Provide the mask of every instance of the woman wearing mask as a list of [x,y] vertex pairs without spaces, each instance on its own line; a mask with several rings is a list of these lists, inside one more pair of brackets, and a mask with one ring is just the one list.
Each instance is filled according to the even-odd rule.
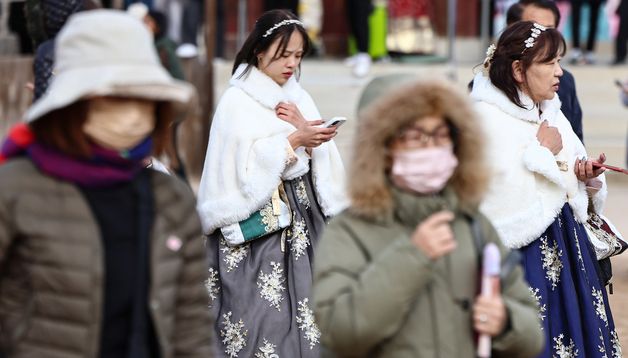
[[[474,334],[479,333],[493,337],[492,356],[511,357],[532,357],[540,351],[543,343],[534,302],[525,285],[521,269],[516,265],[504,268],[501,292],[488,297],[478,297],[479,258],[483,243],[493,242],[499,246],[504,257],[507,253],[488,220],[478,211],[477,206],[486,186],[485,167],[481,155],[482,144],[474,113],[464,95],[440,81],[414,83],[400,88],[397,84],[375,84],[386,88],[367,87],[364,97],[378,98],[370,92],[389,93],[393,85],[397,89],[369,105],[360,112],[360,119],[349,176],[360,179],[350,183],[351,208],[334,218],[325,232],[317,253],[315,281],[315,307],[324,346],[336,357],[475,357]],[[473,237],[472,232],[476,228],[481,234]]]
[[185,103],[193,93],[189,86],[173,80],[160,65],[148,31],[136,20],[119,11],[96,10],[72,16],[56,40],[56,72],[46,92],[26,113],[26,123],[15,128],[2,147],[0,174],[0,299],[0,351],[11,357],[206,357],[211,356],[209,327],[211,320],[206,308],[208,297],[203,285],[206,275],[203,242],[193,194],[185,184],[174,178],[146,168],[146,158],[164,149],[171,122],[171,108],[176,102]]
[[335,128],[321,128],[321,117],[312,99],[298,84],[301,60],[310,48],[310,43],[302,23],[291,13],[284,10],[272,10],[261,16],[236,58],[229,88],[220,100],[213,119],[205,164],[199,190],[199,210],[208,241],[210,279],[207,284],[211,299],[212,310],[217,318],[216,334],[220,336],[221,355],[232,357],[275,356],[286,357],[318,357],[319,331],[314,321],[310,299],[313,253],[326,218],[335,215],[345,206],[344,172],[340,157],[332,139],[336,132]]
[[[471,96],[475,100],[487,141],[487,155],[490,160],[491,185],[487,196],[482,205],[483,212],[491,219],[506,246],[512,249],[519,249],[523,256],[523,264],[530,291],[539,304],[543,329],[547,343],[542,357],[560,356],[565,354],[592,357],[621,356],[621,352],[604,286],[598,277],[596,257],[582,224],[588,217],[587,208],[600,212],[606,196],[603,169],[594,170],[585,150],[560,109],[560,100],[556,94],[562,73],[559,62],[565,50],[565,42],[558,31],[532,22],[519,22],[506,29],[484,63],[487,71],[476,75]],[[597,161],[603,162],[605,158],[602,154]]]

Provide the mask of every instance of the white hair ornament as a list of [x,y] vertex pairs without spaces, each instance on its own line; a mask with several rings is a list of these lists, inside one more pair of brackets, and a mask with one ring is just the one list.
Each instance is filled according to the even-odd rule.
[[299,20],[293,19],[289,19],[291,20],[284,20],[278,23],[277,23],[267,30],[261,37],[265,38],[271,35],[274,31],[275,30],[280,27],[291,24],[296,24],[301,26],[302,27],[304,26],[302,22]]
[[547,27],[544,26],[534,22],[531,32],[530,36],[524,41],[525,47],[522,53],[527,49],[533,47],[535,43],[537,38],[539,37],[541,33],[547,30]]

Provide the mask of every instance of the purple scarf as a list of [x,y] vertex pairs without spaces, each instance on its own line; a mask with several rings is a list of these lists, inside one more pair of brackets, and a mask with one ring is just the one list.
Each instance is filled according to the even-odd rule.
[[[34,137],[30,136],[29,140],[15,141],[12,136],[12,130],[0,151],[0,164],[2,160],[23,155],[28,155],[32,161],[43,173],[62,180],[71,182],[80,186],[94,188],[105,187],[132,180],[146,165],[146,160],[149,156],[152,148],[152,139],[149,137],[137,146],[127,151],[120,152],[108,149],[92,144],[92,156],[88,159],[82,159],[71,157],[57,150],[43,145],[34,141]],[[30,131],[21,124],[19,130],[24,138],[25,131]]]

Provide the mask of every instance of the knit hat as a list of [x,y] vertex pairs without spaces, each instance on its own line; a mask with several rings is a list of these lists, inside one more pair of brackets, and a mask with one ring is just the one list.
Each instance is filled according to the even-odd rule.
[[54,64],[54,39],[49,39],[41,44],[37,49],[33,62],[34,82],[34,90],[33,101],[37,101],[46,91],[53,74]]
[[123,12],[115,10],[93,10],[72,15],[55,40],[55,73],[46,93],[30,107],[25,116],[27,122],[33,121],[52,111],[69,105],[81,99],[93,96],[112,96],[138,98],[186,104],[194,93],[192,86],[187,83],[173,79],[161,65],[153,44],[152,36],[141,22]]
[[83,10],[84,0],[26,0],[26,11],[27,27],[32,41],[35,48],[39,46],[42,42],[55,37],[61,29],[69,17],[76,12]]

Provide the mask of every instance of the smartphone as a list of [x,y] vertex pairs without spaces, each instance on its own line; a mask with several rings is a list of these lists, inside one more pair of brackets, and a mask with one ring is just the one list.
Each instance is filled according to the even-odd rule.
[[603,168],[617,172],[622,172],[620,173],[628,174],[628,170],[614,166],[609,165],[607,164],[603,164],[596,162],[592,162],[592,167],[595,169]]
[[619,88],[624,89],[624,84],[619,79],[615,79],[614,81],[615,85],[617,85]]
[[328,120],[323,123],[322,127],[327,128],[334,126],[337,128],[339,127],[347,121],[346,117],[334,117]]

